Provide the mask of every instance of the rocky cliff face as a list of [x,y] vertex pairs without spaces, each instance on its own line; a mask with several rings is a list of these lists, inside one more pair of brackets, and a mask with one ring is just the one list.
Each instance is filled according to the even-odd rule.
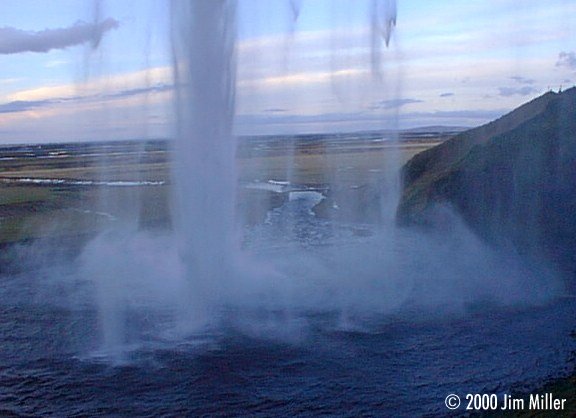
[[576,284],[576,87],[561,93],[547,93],[493,122],[463,133],[440,145],[416,156],[405,165],[402,172],[403,192],[397,214],[397,222],[401,225],[437,226],[441,219],[439,208],[448,206],[455,210],[476,233],[494,245],[511,246],[529,258],[535,260],[546,260],[561,270]]

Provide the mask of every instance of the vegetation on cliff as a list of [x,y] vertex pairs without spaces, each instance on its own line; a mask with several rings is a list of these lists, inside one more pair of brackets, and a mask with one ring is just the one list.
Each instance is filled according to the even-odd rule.
[[573,281],[576,275],[576,172],[576,87],[561,93],[549,92],[489,124],[467,131],[440,145],[415,156],[402,168],[403,192],[396,219],[400,225],[433,226],[442,220],[442,207],[449,207],[457,212],[476,233],[492,244],[511,247],[533,260],[549,262]]

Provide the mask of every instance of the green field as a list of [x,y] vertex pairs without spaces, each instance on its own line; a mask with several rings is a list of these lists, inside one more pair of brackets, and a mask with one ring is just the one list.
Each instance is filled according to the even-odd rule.
[[[82,234],[92,234],[103,229],[128,225],[167,227],[169,223],[170,179],[169,152],[160,150],[137,150],[123,148],[121,152],[105,151],[87,155],[74,151],[74,145],[66,145],[66,151],[57,157],[40,159],[32,155],[20,155],[0,161],[0,244],[42,237],[76,236]],[[275,146],[264,152],[244,155],[237,158],[240,184],[273,180],[282,181],[290,177],[293,183],[314,187],[326,187],[335,183],[342,187],[361,186],[385,167],[398,166],[416,153],[438,143],[434,140],[387,147],[367,142],[354,146],[332,143],[310,146],[299,144],[292,154],[292,147]],[[240,187],[239,203],[248,211],[267,210],[267,205],[277,205],[281,199],[267,192],[250,190]],[[127,187],[111,187],[98,185],[34,183],[50,179],[103,182],[116,181],[144,181],[163,182],[163,185],[147,185]],[[259,213],[251,217],[256,221],[263,215]]]

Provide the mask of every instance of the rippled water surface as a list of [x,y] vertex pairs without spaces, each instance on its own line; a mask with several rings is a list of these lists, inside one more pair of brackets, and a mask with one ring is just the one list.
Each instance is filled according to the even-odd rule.
[[[576,303],[569,299],[558,300],[545,306],[525,308],[482,308],[466,313],[437,316],[408,312],[357,319],[352,327],[343,327],[341,319],[330,313],[304,314],[291,322],[305,321],[307,326],[294,333],[283,333],[273,328],[252,334],[223,325],[216,330],[176,341],[154,337],[136,344],[120,359],[112,360],[98,350],[96,312],[88,306],[69,308],[46,299],[38,289],[44,275],[37,273],[2,278],[0,292],[0,413],[37,416],[114,415],[146,416],[219,415],[281,416],[340,415],[408,416],[445,413],[444,398],[449,393],[507,392],[534,389],[547,378],[561,375],[570,370],[570,359],[576,343],[569,335],[576,325]],[[262,324],[277,312],[254,312],[251,321]],[[144,315],[131,322],[132,329],[144,326],[147,319]]]

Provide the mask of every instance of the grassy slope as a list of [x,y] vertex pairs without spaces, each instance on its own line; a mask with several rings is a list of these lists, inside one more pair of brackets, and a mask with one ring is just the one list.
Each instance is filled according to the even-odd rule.
[[549,104],[557,98],[558,94],[549,92],[531,101],[498,119],[485,125],[466,131],[439,145],[416,155],[408,161],[402,170],[403,192],[398,212],[398,220],[400,224],[423,223],[422,213],[426,210],[440,197],[434,192],[438,189],[434,185],[440,182],[466,158],[474,147],[484,144],[494,137],[518,127],[544,111]]

